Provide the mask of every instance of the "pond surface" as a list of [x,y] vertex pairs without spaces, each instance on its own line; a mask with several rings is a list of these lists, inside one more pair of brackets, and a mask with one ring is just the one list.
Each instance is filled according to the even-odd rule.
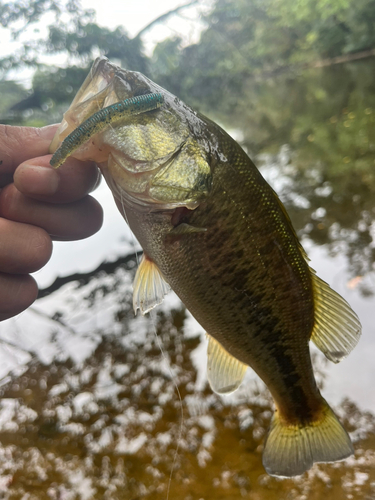
[[[267,477],[261,464],[262,445],[272,414],[272,403],[266,389],[250,369],[239,391],[226,398],[214,395],[206,383],[206,344],[204,332],[172,293],[152,315],[135,318],[132,309],[132,281],[137,263],[133,242],[123,221],[116,215],[104,185],[97,193],[109,217],[102,232],[84,243],[56,245],[51,265],[36,277],[44,291],[32,309],[0,325],[0,375],[3,379],[0,406],[0,499],[167,499],[191,500],[278,499],[366,499],[375,498],[375,395],[373,390],[375,341],[373,317],[375,285],[374,268],[375,166],[375,60],[370,60],[249,83],[228,114],[219,109],[210,114],[241,142],[282,199],[317,273],[348,300],[361,319],[364,334],[354,352],[339,365],[333,365],[312,347],[316,375],[325,397],[334,407],[355,443],[356,455],[343,462],[327,465],[315,465],[311,471],[291,481]],[[82,273],[57,282],[54,292],[48,286],[56,275],[65,276],[78,271]],[[103,260],[111,261],[96,268]]]

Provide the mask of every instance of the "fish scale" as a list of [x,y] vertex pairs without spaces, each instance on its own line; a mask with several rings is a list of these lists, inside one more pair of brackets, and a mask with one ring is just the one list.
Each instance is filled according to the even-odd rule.
[[[216,224],[210,223],[206,234],[188,236],[182,245],[173,248],[170,261],[162,271],[171,284],[172,274],[175,282],[172,287],[206,330],[217,338],[228,351],[243,362],[253,367],[271,389],[273,380],[278,380],[276,398],[281,402],[292,397],[290,381],[290,373],[302,373],[306,376],[299,376],[299,381],[304,379],[304,397],[298,392],[298,400],[302,397],[307,412],[309,408],[305,403],[310,399],[315,401],[316,387],[312,373],[304,368],[311,365],[308,347],[313,321],[313,303],[310,298],[305,307],[300,306],[296,314],[294,297],[288,294],[289,306],[285,303],[282,318],[277,316],[278,303],[273,300],[273,295],[280,282],[281,293],[285,295],[285,286],[290,287],[290,283],[279,271],[271,278],[267,261],[273,257],[262,255],[262,261],[266,260],[262,266],[247,266],[259,258],[257,247],[252,246],[254,234],[258,229],[252,226],[251,221],[258,215],[257,220],[261,220],[258,213],[252,214],[249,210],[249,204],[243,205],[246,212],[241,225],[233,211],[234,225],[232,219],[221,215],[221,210],[227,213],[226,204],[216,203],[217,195],[215,185],[228,185],[228,177],[237,185],[233,170],[226,168],[225,163],[222,169],[216,167],[213,180],[212,205],[209,209],[209,221],[202,206],[192,212],[189,222],[199,227],[205,227],[211,219],[216,220]],[[216,248],[215,257],[215,270],[212,281],[211,288],[217,290],[210,309],[208,301],[211,289],[206,280],[206,258],[198,259],[201,254],[212,255],[210,248]],[[238,241],[240,237],[248,259],[242,263],[232,258],[230,247],[228,252],[226,242]],[[293,350],[293,356],[283,352],[289,348],[291,334],[295,329],[299,330],[306,340]],[[298,266],[305,269],[306,276],[304,282],[294,289],[294,295],[302,296],[309,281],[308,266],[301,255]],[[268,383],[269,374],[264,374],[264,368],[257,368],[260,358],[262,366],[274,361],[275,370],[272,383]],[[194,256],[194,262],[190,262],[186,267],[187,273],[178,266],[173,266],[173,262],[181,262],[187,260],[189,256]],[[243,278],[247,293],[237,289],[237,274]],[[239,190],[235,190],[232,195],[238,204],[243,203],[243,195]],[[233,316],[229,325],[217,312],[218,307],[223,316]],[[187,292],[191,286],[195,288],[194,303]],[[251,298],[249,307],[244,307],[243,300],[247,295]],[[289,405],[301,416],[301,405]],[[283,378],[287,380],[285,389],[280,388]],[[274,349],[278,349],[278,357],[271,355]],[[215,177],[222,174],[223,178],[216,183]],[[204,276],[203,280],[197,280],[195,276]],[[204,244],[207,248],[207,252],[201,251]],[[278,247],[274,245],[274,252],[278,253]],[[209,197],[204,205],[210,205]],[[159,251],[165,253],[165,248],[161,247]],[[158,262],[158,254],[153,256]],[[227,235],[219,238],[220,233]],[[240,234],[238,239],[234,231]],[[274,202],[275,210],[279,207]],[[261,240],[257,235],[257,242]],[[254,338],[258,340],[254,345]],[[218,257],[222,263],[217,262]]]

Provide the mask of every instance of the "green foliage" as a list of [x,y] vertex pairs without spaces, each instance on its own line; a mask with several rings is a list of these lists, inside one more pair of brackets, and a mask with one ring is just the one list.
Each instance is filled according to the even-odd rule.
[[[229,92],[238,92],[246,83],[249,78],[263,79],[269,75],[276,76],[280,71],[289,68],[301,68],[320,59],[329,58],[353,52],[369,49],[375,47],[375,0],[217,0],[211,12],[204,17],[206,28],[202,33],[199,43],[185,47],[176,45],[173,41],[164,42],[160,47],[156,47],[153,62],[154,77],[161,82],[172,81],[172,91],[180,90],[179,95],[195,105],[199,105],[200,101],[205,101],[208,110],[214,108],[225,99],[225,112],[232,106],[232,100],[228,98]],[[168,57],[163,51],[173,60],[173,65],[159,64]]]
[[0,102],[0,116],[4,113],[11,107],[16,104],[27,96],[27,92],[22,86],[17,83],[13,81],[0,81],[0,93],[1,97]]
[[[48,38],[25,43],[20,51],[0,60],[0,71],[5,76],[10,70],[24,66],[40,67],[39,54],[65,54],[79,61],[82,68],[87,68],[98,51],[124,66],[148,74],[176,94],[199,109],[206,110],[215,110],[215,115],[220,119],[228,114],[236,106],[236,95],[246,90],[248,78],[262,80],[268,76],[275,76],[286,68],[355,51],[367,49],[375,46],[375,0],[216,0],[211,10],[202,18],[206,26],[198,43],[184,47],[180,38],[169,39],[156,46],[151,62],[144,56],[141,37],[129,38],[124,27],[118,27],[113,30],[101,27],[94,22],[94,12],[81,9],[80,3],[52,0],[25,0],[24,2],[0,3],[0,24],[13,30],[15,37],[20,33],[19,23],[30,24],[40,20],[44,12],[51,11],[56,14],[56,22],[48,28]],[[65,88],[78,86],[64,81],[60,79],[63,98]],[[44,89],[36,87],[40,82],[37,78],[34,82],[35,94],[41,93]],[[43,99],[37,95],[34,102],[40,104]]]
[[[280,177],[287,176],[288,182],[281,194],[297,229],[316,244],[325,246],[334,254],[338,252],[347,256],[349,269],[353,276],[362,276],[372,271],[375,260],[372,238],[375,213],[374,207],[375,189],[375,96],[373,82],[375,63],[371,60],[343,66],[335,66],[321,70],[309,70],[293,80],[278,77],[277,83],[269,81],[257,95],[258,100],[253,107],[255,113],[247,112],[243,104],[239,126],[244,133],[243,142],[248,149],[278,152],[282,144],[288,144],[291,152],[289,160],[285,165],[277,158]],[[254,99],[254,94],[249,92],[245,95]]]
[[78,21],[71,30],[66,30],[64,26],[57,25],[49,27],[49,35],[46,43],[46,47],[49,53],[57,53],[61,52],[70,54],[86,61],[91,61],[98,50],[109,58],[119,60],[121,65],[125,67],[130,67],[145,72],[147,71],[147,59],[142,53],[142,44],[140,40],[133,40],[128,37],[123,27],[118,27],[113,30],[107,28],[103,28],[94,23],[83,24]]
[[[59,2],[55,0],[25,0],[24,2],[4,3],[0,1],[0,23],[11,30],[14,38],[17,38],[26,26],[41,20],[44,13],[53,11],[56,15],[55,22],[48,27],[48,36],[44,39],[26,41],[18,52],[0,59],[0,74],[4,81],[10,71],[30,66],[36,70],[32,83],[32,93],[15,105],[11,99],[6,108],[0,109],[0,115],[3,122],[11,123],[44,124],[60,120],[61,110],[65,110],[84,79],[95,55],[99,52],[122,65],[143,72],[148,72],[148,59],[144,56],[142,42],[139,38],[129,39],[123,26],[112,30],[98,26],[94,21],[94,11],[83,10],[78,2]],[[64,68],[46,66],[40,62],[40,54],[48,55],[65,54],[71,61],[74,57],[75,65]],[[31,110],[33,115],[30,123]]]
[[[62,13],[61,3],[54,0],[31,0],[28,2],[20,2],[18,1],[14,2],[0,3],[0,24],[4,27],[12,27],[17,22],[21,21],[24,27],[35,22],[39,21],[42,16],[45,12],[53,12],[57,15]],[[78,5],[72,2],[68,7],[71,12],[78,12]],[[15,35],[20,33],[21,29],[14,29],[13,34]]]
[[141,71],[147,72],[147,59],[143,54],[142,43],[140,39],[130,39],[123,27],[118,27],[112,30],[98,26],[94,21],[94,12],[90,10],[83,10],[78,2],[59,2],[55,0],[27,0],[23,2],[5,3],[0,1],[0,24],[10,29],[14,38],[18,37],[26,26],[38,22],[46,12],[55,12],[55,22],[48,27],[48,36],[44,39],[32,40],[23,42],[23,47],[15,54],[10,55],[0,60],[0,71],[4,79],[9,71],[26,66],[40,67],[40,54],[56,54],[63,53],[71,57],[78,58],[86,67],[98,51],[112,59],[117,59],[122,64]]
[[42,68],[37,71],[34,76],[32,85],[35,90],[34,95],[38,97],[40,107],[46,100],[50,99],[57,103],[71,101],[78,90],[80,84],[86,77],[88,68],[83,68],[75,66],[62,69],[60,68]]

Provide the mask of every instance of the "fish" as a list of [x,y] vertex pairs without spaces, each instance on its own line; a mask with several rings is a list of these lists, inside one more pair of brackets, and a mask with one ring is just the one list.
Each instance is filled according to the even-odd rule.
[[[250,365],[267,386],[274,400],[275,410],[263,448],[263,465],[269,475],[290,477],[301,475],[316,463],[342,460],[354,453],[350,437],[320,392],[315,381],[309,347],[310,339],[334,364],[348,356],[359,340],[361,333],[360,321],[348,303],[315,273],[298,239],[284,206],[240,145],[219,126],[140,73],[122,69],[102,57],[94,62],[90,72],[65,115],[51,144],[50,152],[59,155],[61,163],[70,154],[81,160],[92,159],[98,164],[120,211],[143,248],[143,255],[135,276],[133,287],[133,309],[145,314],[162,302],[171,288],[207,333],[207,373],[210,386],[217,394],[228,394],[239,388]],[[79,140],[79,145],[70,151],[66,142],[63,156],[58,152],[65,138],[102,109],[127,100],[159,94],[159,107],[109,121],[101,130]]]

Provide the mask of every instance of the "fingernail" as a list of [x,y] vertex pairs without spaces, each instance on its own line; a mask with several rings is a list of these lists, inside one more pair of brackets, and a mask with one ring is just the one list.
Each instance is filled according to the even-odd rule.
[[24,163],[15,171],[14,181],[17,188],[18,189],[25,194],[46,195],[54,194],[58,188],[60,179],[58,173],[51,168]]

